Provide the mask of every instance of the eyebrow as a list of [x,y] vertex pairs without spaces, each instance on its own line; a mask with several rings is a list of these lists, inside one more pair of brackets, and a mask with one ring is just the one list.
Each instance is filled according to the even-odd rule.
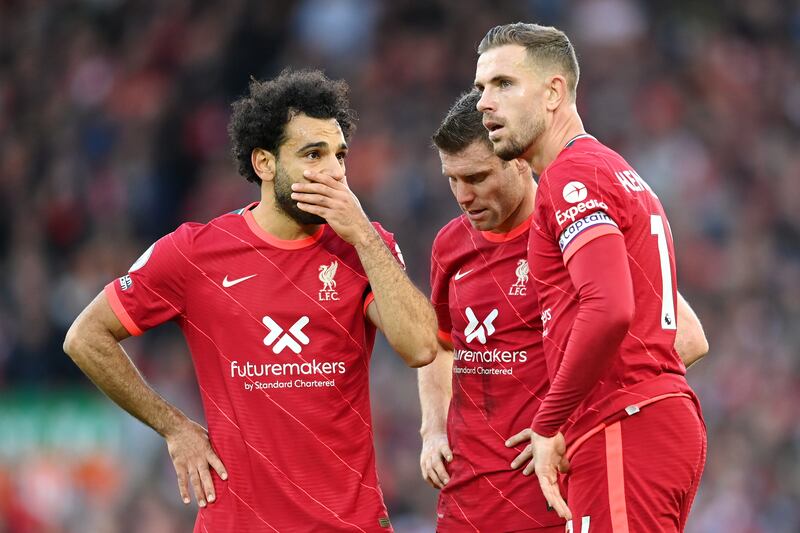
[[[470,181],[485,177],[490,173],[490,169],[484,169],[461,176],[459,177],[465,181]],[[442,174],[449,178],[457,179],[451,174],[447,174],[443,168],[442,170]]]
[[[322,149],[328,148],[328,143],[324,141],[318,141],[320,142],[309,143],[301,147],[297,151],[297,153],[301,153],[308,150],[313,148]],[[338,149],[339,151],[348,149],[347,143],[342,143]]]
[[512,80],[513,76],[512,75],[504,74],[498,74],[491,78],[488,82],[489,83],[495,83],[502,80]]

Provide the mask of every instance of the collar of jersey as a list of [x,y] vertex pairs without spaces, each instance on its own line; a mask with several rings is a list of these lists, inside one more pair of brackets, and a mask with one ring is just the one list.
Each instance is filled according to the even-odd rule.
[[582,133],[577,135],[571,139],[565,144],[564,149],[566,149],[570,147],[577,141],[581,139],[590,138],[588,139],[593,139],[595,138],[591,135],[587,133]]
[[496,243],[500,243],[509,241],[525,233],[530,227],[532,222],[533,214],[531,214],[528,218],[507,233],[499,233],[487,231],[481,231],[481,235],[488,241]]
[[315,244],[322,236],[325,226],[321,225],[319,229],[314,234],[304,238],[291,240],[287,240],[281,239],[269,233],[259,226],[252,213],[252,208],[259,203],[255,202],[247,206],[243,211],[243,216],[249,228],[255,235],[268,244],[274,247],[286,250],[295,250],[309,247]]

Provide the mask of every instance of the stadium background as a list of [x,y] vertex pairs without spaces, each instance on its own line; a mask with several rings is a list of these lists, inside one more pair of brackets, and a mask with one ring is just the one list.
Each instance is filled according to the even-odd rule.
[[[163,440],[101,397],[61,351],[61,341],[72,319],[106,282],[123,272],[152,241],[185,220],[205,221],[257,198],[257,190],[237,174],[228,154],[226,124],[230,100],[244,92],[249,76],[270,77],[285,66],[318,67],[349,82],[360,121],[348,162],[348,176],[369,214],[397,233],[413,279],[426,290],[430,243],[437,229],[457,212],[428,138],[457,94],[472,84],[476,44],[491,25],[519,20],[559,25],[571,35],[582,63],[579,108],[589,131],[625,155],[659,194],[670,217],[677,248],[679,287],[703,318],[712,352],[689,375],[702,400],[709,431],[709,460],[689,529],[692,533],[800,532],[800,381],[800,82],[800,8],[796,2],[773,0],[638,2],[633,0],[515,1],[438,0],[433,2],[350,0],[167,2],[0,0],[0,532],[188,532],[195,512],[181,505]],[[432,531],[436,493],[420,480],[416,376],[379,342],[373,357],[372,385],[379,474],[397,532]],[[201,417],[192,367],[177,328],[170,325],[124,344],[156,389],[195,417]]]

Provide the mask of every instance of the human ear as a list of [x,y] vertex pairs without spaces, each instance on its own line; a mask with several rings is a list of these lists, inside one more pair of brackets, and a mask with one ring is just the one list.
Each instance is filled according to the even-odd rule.
[[270,181],[274,178],[276,169],[276,157],[270,152],[262,148],[255,148],[251,153],[251,163],[255,172],[262,181]]

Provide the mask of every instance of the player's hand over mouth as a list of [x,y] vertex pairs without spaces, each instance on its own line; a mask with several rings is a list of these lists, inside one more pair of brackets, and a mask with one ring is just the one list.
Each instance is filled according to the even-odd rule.
[[345,178],[338,180],[325,174],[309,170],[305,170],[303,175],[311,183],[292,183],[292,199],[298,202],[298,207],[302,210],[322,217],[340,237],[349,243],[355,245],[364,240],[373,231],[372,227],[357,198],[349,188]]
[[450,477],[446,468],[445,462],[450,463],[453,459],[453,454],[449,446],[447,435],[441,432],[428,435],[423,435],[422,451],[420,457],[420,466],[423,479],[435,488],[442,489],[449,481]]
[[190,503],[189,484],[191,484],[198,505],[203,508],[209,503],[213,503],[216,498],[209,465],[215,470],[222,480],[227,480],[227,471],[212,447],[205,428],[187,418],[183,423],[173,429],[165,435],[169,453],[176,471],[180,494],[185,505]]

